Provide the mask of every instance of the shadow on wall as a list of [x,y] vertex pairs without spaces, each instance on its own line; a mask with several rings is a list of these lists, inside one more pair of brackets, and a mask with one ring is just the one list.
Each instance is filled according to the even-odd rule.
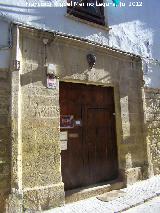
[[[159,17],[159,9],[157,0],[152,0],[152,4],[149,0],[147,1],[142,0],[142,6],[135,7],[133,6],[129,6],[130,2],[127,0],[123,0],[124,7],[115,7],[112,5],[108,7],[105,7],[105,16],[109,18],[110,25],[115,25],[127,22],[130,22],[137,19],[144,23],[147,22],[148,26],[151,27],[155,26],[155,24]],[[55,1],[51,0],[46,1],[46,5],[43,0],[36,1],[30,0],[29,1],[25,0],[18,1],[14,3],[10,0],[10,4],[0,3],[0,10],[6,13],[15,13],[21,15],[39,16],[44,17],[40,20],[44,20],[45,19],[48,23],[49,19],[50,23],[55,21],[50,19],[55,16],[64,16],[66,12],[66,7],[57,8],[53,7]],[[55,2],[63,2],[65,1],[59,0]],[[109,0],[110,3],[113,3],[113,0]],[[153,8],[154,10],[154,16],[152,15],[153,13]],[[47,19],[48,16],[48,21]]]
[[[44,5],[44,1],[40,0],[35,2],[33,1],[23,1],[19,1],[19,5],[12,5],[13,3],[8,4],[4,4],[0,3],[0,11],[7,16],[20,22],[28,24],[36,27],[59,31],[79,36],[102,43],[108,44],[127,51],[145,55],[147,54],[147,47],[145,46],[145,42],[151,41],[153,36],[154,42],[159,40],[159,25],[157,20],[159,19],[159,13],[157,4],[157,0],[153,0],[151,4],[149,1],[143,1],[143,7],[129,7],[128,4],[129,4],[128,0],[124,0],[127,6],[122,8],[110,6],[105,8],[106,18],[109,24],[112,28],[112,30],[108,32],[103,30],[99,28],[92,27],[86,24],[83,24],[65,17],[66,11],[66,7],[54,7],[52,6],[53,1],[46,1],[51,4],[51,6],[39,6]],[[160,57],[160,53],[157,49],[156,44],[153,43],[152,52]],[[38,4],[34,7],[29,6],[26,2]],[[152,14],[154,8],[154,17]],[[151,37],[150,33],[154,34]],[[141,43],[140,47],[138,44]]]
[[[78,22],[66,17],[65,18],[66,11],[66,7],[57,7],[45,6],[40,6],[40,4],[44,5],[44,1],[39,0],[37,3],[38,6],[33,7],[29,6],[24,0],[19,2],[19,5],[11,5],[14,3],[6,4],[0,4],[0,11],[7,16],[17,21],[28,24],[32,26],[63,32],[75,35],[99,42],[100,43],[108,44],[111,46],[119,48],[126,51],[133,52],[137,54],[141,54],[149,56],[146,48],[145,42],[149,42],[152,43],[152,39],[158,42],[159,32],[158,34],[159,29],[157,21],[159,16],[159,11],[157,11],[157,2],[153,1],[152,4],[145,1],[144,6],[142,7],[127,7],[122,8],[110,6],[105,8],[106,14],[106,18],[112,28],[109,32],[103,30],[99,28],[89,26],[89,25]],[[160,55],[159,51],[156,50],[156,44],[153,43],[154,53],[156,55]],[[155,5],[155,14],[151,16],[151,12],[153,9]],[[128,5],[128,0],[123,1]],[[54,1],[47,1],[51,3]],[[154,34],[152,29],[154,29]],[[34,3],[34,1],[30,1]]]
[[22,87],[36,82],[41,82],[43,86],[47,87],[46,86],[46,73],[44,67],[39,67],[35,70],[33,70],[27,73],[21,74],[21,85]]
[[24,6],[11,5],[7,4],[0,4],[0,11],[5,15],[16,21],[23,23],[24,23],[41,28],[49,29],[76,35],[80,35],[84,37],[88,37],[95,34],[100,33],[100,37],[101,36],[107,37],[106,32],[102,31],[104,30],[97,29],[88,25],[80,23],[69,18],[66,18],[65,15],[67,12],[66,7],[40,7],[42,6],[32,7]]

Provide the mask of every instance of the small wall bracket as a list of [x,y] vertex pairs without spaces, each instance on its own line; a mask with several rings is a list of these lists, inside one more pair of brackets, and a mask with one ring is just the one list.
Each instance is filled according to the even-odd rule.
[[20,61],[16,60],[13,60],[13,70],[18,71],[20,70]]

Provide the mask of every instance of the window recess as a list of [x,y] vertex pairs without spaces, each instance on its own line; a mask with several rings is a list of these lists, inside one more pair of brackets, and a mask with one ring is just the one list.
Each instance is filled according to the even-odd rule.
[[67,0],[68,5],[67,8],[67,13],[74,16],[91,22],[101,25],[105,25],[104,9],[103,4],[103,0]]

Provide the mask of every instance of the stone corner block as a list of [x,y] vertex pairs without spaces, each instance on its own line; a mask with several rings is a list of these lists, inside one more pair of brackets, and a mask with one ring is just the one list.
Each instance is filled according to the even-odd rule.
[[136,167],[134,168],[126,169],[125,174],[125,181],[127,185],[131,185],[140,180],[142,180],[142,174],[141,167]]
[[22,196],[21,196],[17,194],[10,194],[8,200],[6,202],[6,211],[4,212],[9,213],[22,213],[23,211],[23,203]]
[[30,212],[41,211],[39,212],[46,210],[64,205],[65,201],[64,185],[61,181],[61,183],[55,184],[51,186],[39,187],[41,188],[35,187],[37,188],[24,189],[23,196],[23,210],[26,212]]

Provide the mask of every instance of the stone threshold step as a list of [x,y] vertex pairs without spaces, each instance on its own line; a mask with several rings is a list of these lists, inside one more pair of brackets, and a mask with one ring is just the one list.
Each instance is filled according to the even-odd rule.
[[121,189],[127,186],[125,184],[122,180],[117,179],[113,181],[104,182],[100,184],[93,185],[87,186],[89,187],[84,187],[67,191],[65,193],[65,204],[70,203],[85,199],[99,195],[103,194],[110,191],[115,190]]

